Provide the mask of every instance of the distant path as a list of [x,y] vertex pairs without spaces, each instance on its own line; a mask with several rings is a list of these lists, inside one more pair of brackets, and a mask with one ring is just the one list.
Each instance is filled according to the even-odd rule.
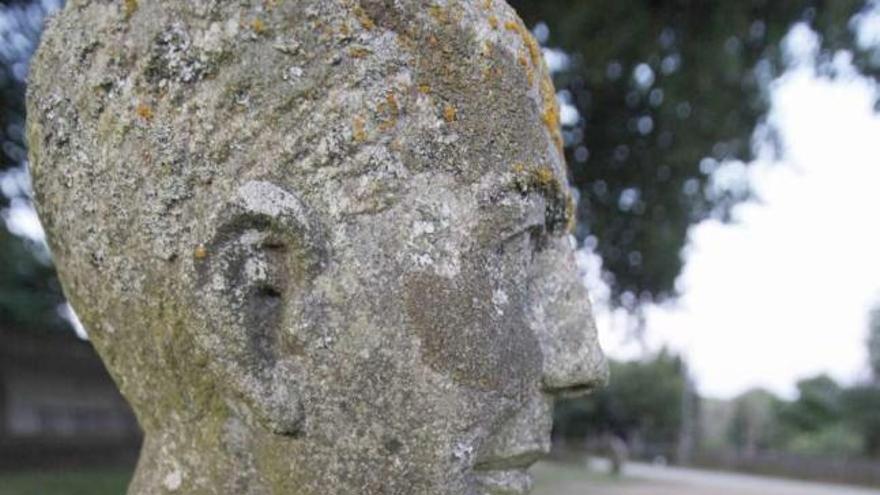
[[631,463],[626,466],[624,477],[616,479],[572,465],[542,464],[535,467],[536,483],[534,495],[880,495],[880,490],[868,489],[837,485],[784,480],[773,478],[681,468],[664,467],[635,463]]

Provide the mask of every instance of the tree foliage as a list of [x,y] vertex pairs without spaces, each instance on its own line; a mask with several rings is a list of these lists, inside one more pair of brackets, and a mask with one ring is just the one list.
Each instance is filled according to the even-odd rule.
[[742,394],[733,401],[733,416],[727,430],[728,441],[733,445],[738,452],[745,455],[772,448],[778,441],[779,428],[777,416],[781,401],[769,391],[762,389],[753,389]]
[[844,396],[847,420],[852,425],[852,429],[856,431],[862,442],[862,449],[864,454],[873,458],[880,459],[880,387],[876,384],[860,385],[847,389]]
[[43,246],[14,234],[8,228],[5,220],[9,213],[9,207],[26,208],[29,201],[26,181],[20,171],[25,165],[27,152],[24,134],[25,110],[24,101],[27,64],[38,42],[43,19],[49,10],[60,6],[60,1],[45,0],[40,2],[24,1],[12,1],[0,6],[0,215],[0,304],[0,322],[4,323],[2,330],[12,327],[30,330],[44,330],[69,328],[69,324],[57,312],[64,300],[55,272]]
[[765,391],[749,392],[734,400],[734,414],[728,428],[730,444],[741,454],[748,455],[763,451],[786,452],[805,455],[860,457],[880,458],[880,396],[880,388],[868,382],[845,388],[829,376],[822,374],[799,381],[797,385],[798,395],[791,401],[783,400]]
[[0,323],[0,331],[13,329],[44,330],[67,329],[69,324],[57,313],[64,300],[54,270],[48,261],[36,254],[41,248],[29,241],[15,235],[4,229],[0,229]]
[[[645,359],[627,362],[611,361],[611,380],[609,386],[590,396],[562,401],[556,409],[554,436],[570,440],[598,439],[609,432],[627,441],[631,447],[642,447],[635,453],[671,456],[688,423],[702,422],[700,429],[711,436],[698,439],[701,448],[707,451],[732,451],[747,458],[763,452],[784,452],[802,455],[880,458],[880,384],[872,380],[845,387],[824,373],[798,381],[795,399],[785,400],[764,389],[749,390],[731,401],[710,400],[709,407],[686,408],[685,394],[688,386],[686,362],[666,350]],[[711,415],[701,415],[701,409]]]
[[800,432],[815,433],[832,424],[840,421],[844,416],[843,399],[843,389],[831,378],[825,374],[802,380],[797,383],[798,395],[797,399],[790,403],[785,405],[780,412],[781,419],[790,428]]
[[[734,204],[747,197],[746,189],[714,187],[711,176],[723,161],[747,160],[753,156],[752,135],[764,122],[768,108],[767,85],[786,68],[780,42],[795,22],[806,22],[822,36],[821,59],[829,61],[835,50],[855,47],[849,20],[865,6],[863,0],[770,1],[623,0],[611,2],[588,2],[577,0],[511,1],[530,25],[546,24],[538,33],[548,46],[557,47],[571,55],[569,67],[557,74],[556,82],[564,100],[577,109],[581,118],[566,128],[566,149],[575,185],[581,190],[579,238],[589,238],[602,258],[615,303],[633,307],[642,301],[675,296],[675,280],[682,268],[681,254],[690,225],[712,216],[726,218]],[[865,72],[873,71],[869,54],[858,54],[857,63]]]
[[868,347],[869,365],[871,370],[874,382],[880,385],[880,306],[876,306],[869,314],[868,341],[867,343]]

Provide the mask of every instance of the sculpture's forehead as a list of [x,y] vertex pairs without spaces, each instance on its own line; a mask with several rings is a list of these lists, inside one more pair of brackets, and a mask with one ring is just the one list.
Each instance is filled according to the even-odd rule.
[[315,174],[323,181],[355,176],[376,184],[375,190],[402,177],[404,168],[411,172],[441,169],[471,182],[490,170],[506,170],[522,176],[520,180],[544,188],[557,188],[553,181],[564,182],[555,93],[534,41],[512,11],[500,1],[483,8],[464,1],[457,12],[452,2],[427,10],[413,2],[403,2],[386,13],[354,6],[352,18],[310,17],[319,29],[307,28],[308,22],[284,23],[285,6],[261,16],[266,32],[245,34],[252,39],[210,78],[198,81],[199,119],[226,137],[236,162],[251,162],[265,174],[272,169],[291,177]]
[[[560,151],[559,118],[553,88],[535,42],[515,14],[502,2],[438,2],[438,9],[425,9],[421,2],[402,0],[386,11],[367,7],[389,2],[352,2],[348,17],[318,1],[280,2],[270,10],[260,2],[212,2],[205,13],[183,16],[177,11],[202,8],[191,2],[142,2],[133,17],[125,17],[115,4],[94,1],[65,11],[46,33],[31,82],[34,142],[44,141],[43,156],[32,161],[37,181],[58,183],[54,194],[42,201],[44,209],[67,213],[85,197],[104,203],[95,212],[110,231],[124,231],[128,246],[116,245],[123,235],[97,240],[94,250],[130,252],[131,245],[168,260],[184,253],[208,234],[198,225],[249,180],[268,181],[289,192],[329,221],[384,212],[412,193],[438,186],[419,182],[419,177],[454,179],[445,189],[467,188],[486,180],[502,184],[510,194],[540,194],[547,198],[549,223],[562,224],[571,218],[572,206]],[[72,233],[96,221],[86,211],[67,225]],[[52,59],[52,72],[38,69]],[[124,198],[125,208],[117,208],[118,198]]]

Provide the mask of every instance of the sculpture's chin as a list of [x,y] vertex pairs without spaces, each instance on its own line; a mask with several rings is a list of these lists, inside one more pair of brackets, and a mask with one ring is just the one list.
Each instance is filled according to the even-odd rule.
[[249,390],[244,391],[249,407],[261,426],[275,435],[286,436],[295,436],[301,432],[305,419],[305,413],[298,384],[295,378],[304,374],[288,361],[281,361],[275,365],[274,372],[271,379],[264,382],[256,382],[262,385]]
[[526,495],[531,492],[533,484],[533,479],[531,474],[527,472],[527,468],[514,468],[516,469],[498,470],[480,472],[475,475],[476,480],[480,490],[480,495]]

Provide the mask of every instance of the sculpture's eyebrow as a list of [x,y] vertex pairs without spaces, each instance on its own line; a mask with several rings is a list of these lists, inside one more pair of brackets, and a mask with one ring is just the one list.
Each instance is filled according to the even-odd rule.
[[485,191],[480,203],[480,209],[484,211],[482,230],[493,237],[504,238],[515,235],[531,228],[544,225],[546,218],[546,202],[544,196],[536,192],[526,194],[504,184],[496,185]]
[[535,202],[540,202],[543,207],[544,222],[548,230],[557,231],[563,229],[570,228],[574,215],[575,204],[568,184],[549,166],[541,166],[529,168],[521,165],[515,166],[512,180],[492,185],[487,194],[490,205],[498,205],[515,196],[520,199],[519,203],[524,206],[531,204],[533,208],[537,206]]
[[310,212],[308,207],[292,192],[270,181],[250,180],[238,187],[235,198],[227,205],[227,210],[223,213],[227,216],[217,229],[214,237],[216,241],[227,239],[231,236],[238,235],[246,229],[265,230],[273,230],[293,237],[298,246],[316,253],[324,253],[326,249],[325,233],[321,228],[321,222]]
[[302,224],[306,223],[306,209],[299,199],[294,195],[274,184],[264,181],[249,181],[238,188],[238,196],[241,201],[241,205],[246,212],[274,217],[285,215],[291,215]]

